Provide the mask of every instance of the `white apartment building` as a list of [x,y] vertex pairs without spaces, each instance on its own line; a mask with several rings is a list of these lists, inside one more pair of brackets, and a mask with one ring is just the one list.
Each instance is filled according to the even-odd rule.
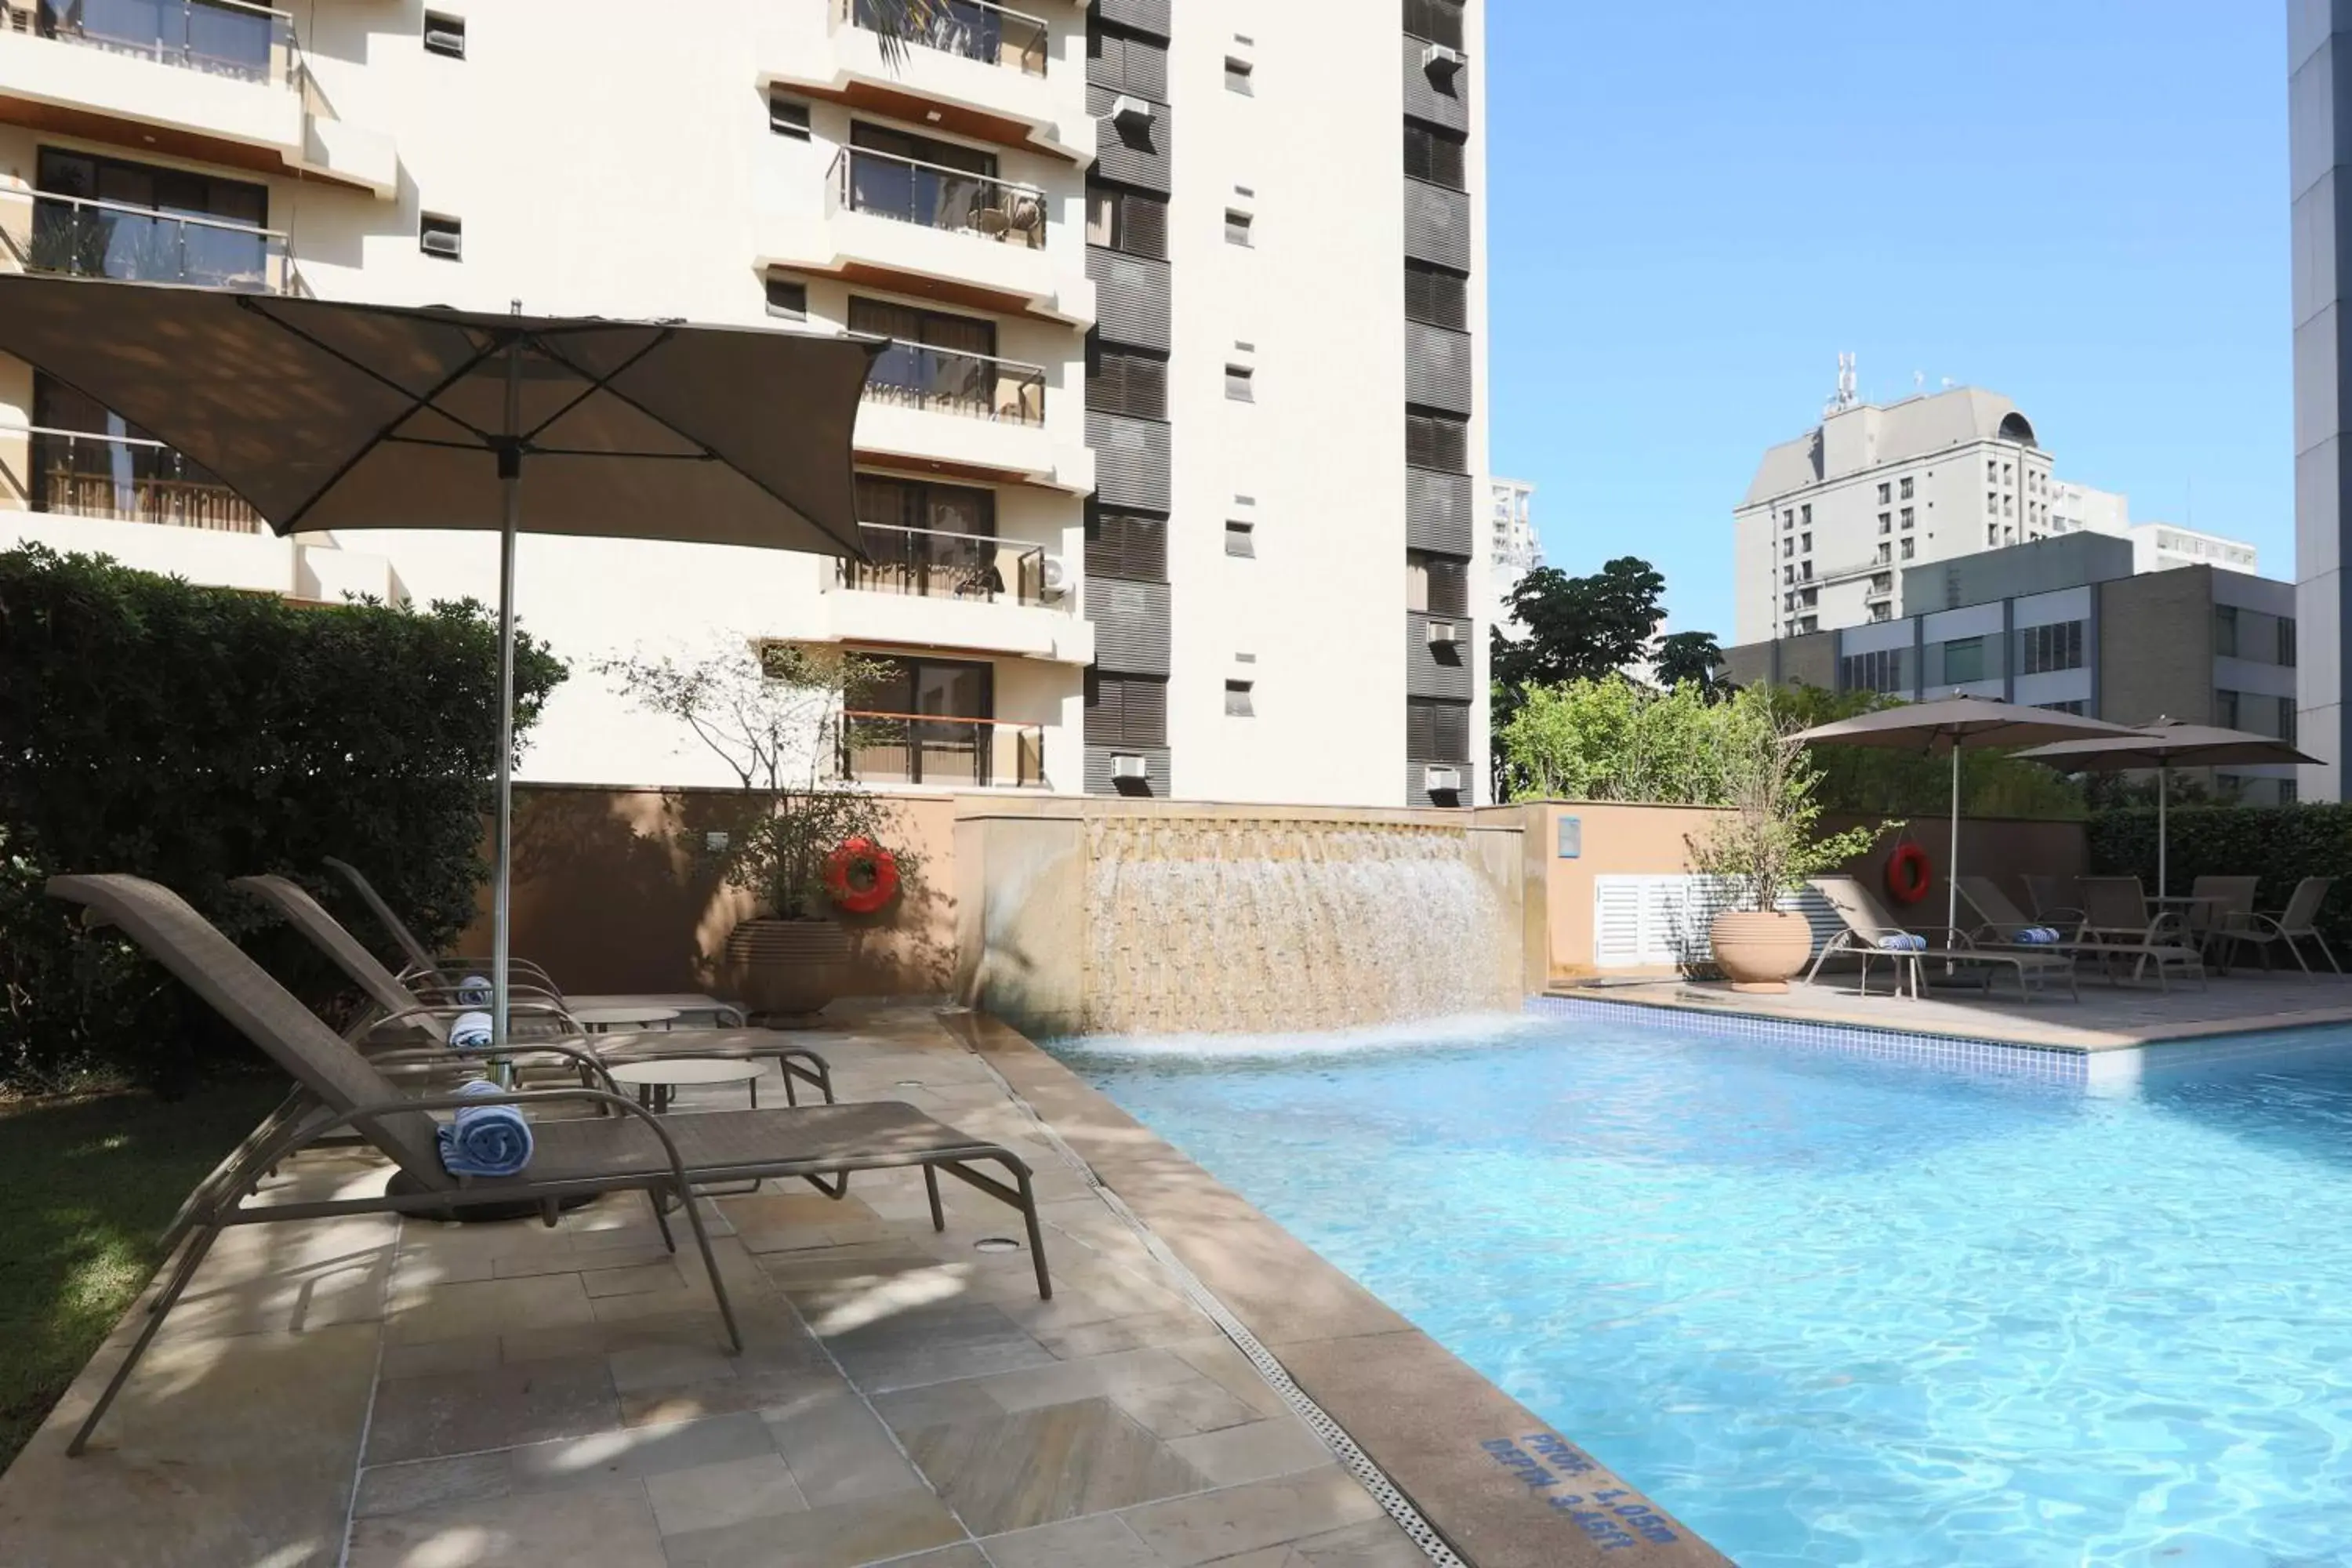
[[1507,637],[1525,635],[1510,616],[1510,596],[1525,574],[1545,563],[1541,545],[1532,521],[1532,499],[1536,487],[1530,482],[1497,478],[1490,483],[1491,504],[1488,547],[1490,558],[1489,595],[1490,615]]
[[2127,496],[2061,481],[2055,483],[2052,509],[2052,532],[2094,531],[2130,541],[2134,548],[2134,572],[2142,574],[2190,565],[2208,565],[2251,575],[2259,574],[2259,552],[2252,543],[2167,521],[2131,522]]
[[[960,0],[895,63],[868,26],[868,0],[705,0],[673,11],[587,0],[557,7],[314,0],[293,15],[227,0],[0,4],[0,265],[404,303],[779,325],[889,336],[856,430],[867,564],[757,550],[524,535],[518,576],[520,617],[572,665],[531,740],[527,779],[615,783],[727,783],[665,721],[630,711],[593,664],[633,650],[775,639],[852,648],[892,662],[862,711],[904,715],[903,742],[844,759],[856,777],[897,784],[1357,805],[1468,804],[1486,773],[1484,644],[1467,598],[1490,547],[1474,521],[1486,453],[1481,0],[1405,0],[1403,14],[1348,0],[1029,0],[1027,12]],[[26,366],[0,358],[0,545],[29,539],[213,582],[331,602],[353,592],[422,601],[495,593],[495,535],[418,531],[275,540],[207,476]]]

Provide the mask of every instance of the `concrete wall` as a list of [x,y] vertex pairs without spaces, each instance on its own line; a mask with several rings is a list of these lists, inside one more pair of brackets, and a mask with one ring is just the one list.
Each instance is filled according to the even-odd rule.
[[2164,715],[2194,724],[2212,722],[2213,658],[2212,572],[2200,567],[2123,579],[2099,585],[2099,717],[2116,723],[2146,723]]

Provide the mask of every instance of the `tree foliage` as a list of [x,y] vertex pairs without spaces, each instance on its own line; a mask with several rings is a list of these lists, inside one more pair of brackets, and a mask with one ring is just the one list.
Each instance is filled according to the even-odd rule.
[[1512,695],[1536,686],[1600,679],[1644,661],[1656,628],[1665,613],[1660,602],[1665,581],[1648,563],[1629,555],[1610,561],[1593,575],[1573,578],[1555,567],[1538,567],[1525,574],[1509,596],[1511,615],[1526,634],[1517,640],[1506,638],[1496,627],[1490,638],[1492,677],[1497,685]]
[[1716,635],[1706,632],[1675,633],[1658,640],[1652,669],[1658,685],[1670,689],[1688,685],[1707,700],[1718,700],[1728,695],[1731,688],[1723,672],[1724,658]]
[[[215,1063],[250,1058],[207,1006],[121,942],[83,935],[72,908],[43,895],[46,879],[62,872],[133,872],[177,890],[315,1005],[331,1005],[341,986],[303,945],[226,885],[234,877],[275,870],[313,880],[327,855],[360,864],[429,941],[449,938],[469,921],[487,868],[480,854],[497,756],[499,666],[496,619],[470,600],[415,611],[367,604],[310,608],[34,547],[0,552],[0,1080],[53,1085],[92,1068],[118,1069],[175,1090]],[[565,671],[541,644],[525,636],[517,643],[518,745]]]
[[1747,691],[1715,708],[1727,810],[1689,843],[1693,869],[1736,884],[1738,909],[1766,912],[1775,908],[1781,895],[1801,889],[1808,879],[1832,871],[1868,851],[1893,823],[1859,826],[1832,835],[1819,832],[1821,773],[1808,748],[1790,741],[1800,725],[1768,689]]

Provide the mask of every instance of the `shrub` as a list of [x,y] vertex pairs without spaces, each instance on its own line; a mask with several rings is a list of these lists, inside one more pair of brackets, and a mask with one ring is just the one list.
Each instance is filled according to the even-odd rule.
[[[2257,905],[2267,911],[2282,908],[2302,877],[2316,875],[2340,879],[2321,908],[2317,923],[2342,960],[2352,962],[2346,944],[2352,944],[2352,806],[2316,804],[2277,806],[2177,805],[2169,809],[2168,868],[2173,888],[2185,891],[2199,875],[2252,875],[2261,879]],[[2158,814],[2152,806],[2103,811],[2087,824],[2088,860],[2094,872],[2138,876],[2150,894],[2157,892]]]
[[[212,588],[37,547],[0,554],[0,1081],[41,1088],[94,1069],[120,1072],[175,1091],[215,1064],[248,1056],[198,999],[120,942],[86,939],[69,907],[43,895],[45,879],[58,872],[130,871],[173,888],[317,1005],[339,994],[324,967],[226,883],[233,877],[276,869],[314,879],[325,855],[360,864],[430,940],[448,938],[470,920],[486,868],[480,852],[496,757],[498,668],[496,619],[471,600],[415,611],[367,604],[306,608],[264,595]],[[564,668],[541,644],[524,637],[517,647],[518,737],[527,731]]]

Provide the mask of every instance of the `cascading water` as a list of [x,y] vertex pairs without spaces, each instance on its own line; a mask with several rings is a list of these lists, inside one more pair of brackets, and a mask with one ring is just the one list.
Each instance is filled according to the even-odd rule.
[[1514,915],[1470,857],[1463,831],[1413,824],[1366,825],[1277,818],[1197,818],[1104,816],[1087,822],[1089,915],[1083,1024],[1087,1033],[1224,1033],[1335,1028],[1508,1006],[1516,1000],[1519,940]]

